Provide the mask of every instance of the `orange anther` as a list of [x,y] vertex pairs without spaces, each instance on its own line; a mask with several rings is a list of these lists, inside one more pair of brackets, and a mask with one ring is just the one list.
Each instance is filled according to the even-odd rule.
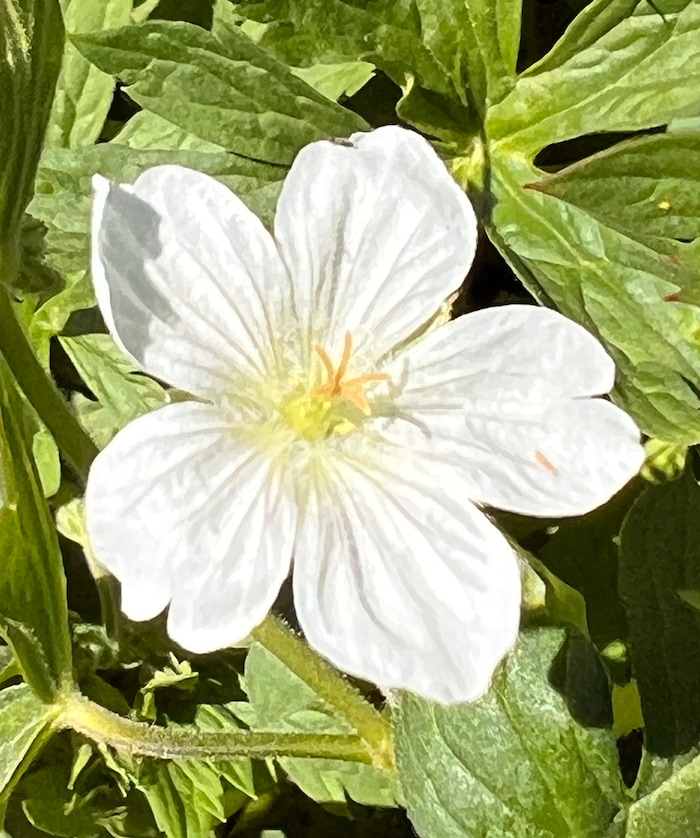
[[369,413],[369,404],[363,388],[368,384],[375,381],[389,380],[390,376],[384,373],[370,373],[345,381],[343,379],[348,369],[352,353],[353,340],[350,332],[346,332],[342,357],[338,369],[334,369],[333,364],[328,354],[323,347],[316,345],[315,349],[319,356],[326,371],[327,379],[325,383],[316,389],[316,394],[326,394],[332,397],[340,397],[352,403],[364,413]]

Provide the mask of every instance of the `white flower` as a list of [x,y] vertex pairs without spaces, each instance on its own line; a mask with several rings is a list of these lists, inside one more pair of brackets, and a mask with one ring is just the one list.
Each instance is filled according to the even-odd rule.
[[298,617],[310,644],[343,670],[386,687],[404,688],[445,703],[473,699],[486,690],[495,667],[517,638],[520,599],[519,570],[510,545],[476,504],[482,503],[531,515],[580,515],[604,502],[638,471],[643,459],[638,430],[624,412],[599,397],[613,387],[614,365],[599,343],[582,328],[548,309],[510,305],[469,314],[413,340],[463,279],[475,254],[476,224],[471,206],[426,141],[403,129],[389,127],[353,136],[350,143],[315,142],[299,154],[284,183],[272,236],[236,196],[211,177],[177,166],[153,167],[129,187],[95,177],[92,271],[99,303],[113,336],[147,372],[193,394],[199,400],[172,404],[128,424],[95,460],[86,495],[88,533],[97,556],[121,581],[123,611],[134,620],[151,619],[169,604],[168,631],[175,641],[197,653],[239,642],[266,616],[294,560],[293,586]]

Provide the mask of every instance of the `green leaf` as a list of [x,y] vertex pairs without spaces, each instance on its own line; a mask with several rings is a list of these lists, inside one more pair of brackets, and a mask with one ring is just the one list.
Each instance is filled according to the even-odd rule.
[[[564,46],[524,73],[508,96],[489,111],[487,130],[491,139],[499,139],[525,153],[533,154],[548,144],[598,132],[634,131],[665,124],[677,116],[684,116],[700,102],[700,87],[695,83],[700,70],[700,0],[672,0],[670,9],[661,15],[648,2],[611,3],[612,8],[584,39],[584,49],[574,39],[594,17],[592,11],[583,11],[583,22],[572,24],[573,36],[566,38]],[[594,10],[600,12],[605,4],[598,2]]]
[[478,111],[483,115],[487,104],[500,101],[513,83],[520,39],[521,0],[448,0],[415,0],[421,19],[422,36],[425,44],[443,67],[447,68],[454,87],[458,91],[468,88]]
[[71,679],[71,655],[66,598],[66,584],[57,537],[31,454],[31,441],[23,418],[25,409],[4,362],[0,362],[0,630],[10,642],[27,681],[42,698],[49,700]]
[[[72,271],[66,274],[66,289],[50,299],[33,312],[28,327],[28,332],[36,353],[46,370],[50,371],[50,339],[62,331],[72,313],[76,311],[89,309],[96,305],[93,288],[89,276],[84,271]],[[68,258],[75,258],[78,254],[87,260],[88,232],[84,230],[74,238],[75,248]],[[83,223],[79,216],[81,201],[75,197],[71,206],[65,202],[72,214],[73,210],[77,215],[70,215],[81,228]],[[57,240],[63,235],[55,231]]]
[[290,164],[301,147],[313,141],[330,136],[346,136],[366,125],[359,117],[331,102],[291,73],[289,69],[269,56],[236,28],[230,29],[224,43],[203,30],[189,24],[164,22],[147,24],[71,38],[81,53],[99,67],[128,83],[127,93],[140,105],[187,131],[238,154],[275,164]]
[[42,834],[64,838],[156,838],[155,825],[148,806],[138,792],[122,789],[93,747],[80,738],[65,736],[54,737],[15,790],[8,814],[7,828],[16,837],[38,838]]
[[531,292],[601,337],[619,368],[616,394],[648,435],[686,446],[700,441],[700,406],[697,393],[700,389],[700,308],[672,300],[680,289],[686,273],[670,259],[604,225],[576,207],[524,186],[536,180],[538,172],[518,155],[504,155],[501,149],[492,160],[491,185],[496,203],[488,234]]
[[[158,827],[170,838],[191,838],[195,836],[209,836],[217,825],[227,819],[249,801],[268,791],[275,783],[275,779],[263,764],[257,765],[243,757],[218,763],[188,759],[169,761],[133,758],[121,754],[116,757],[132,783],[147,799]],[[199,706],[195,718],[195,723],[199,729],[217,732],[240,728],[240,724],[232,712],[223,706]]]
[[581,208],[602,223],[648,245],[659,246],[663,239],[690,241],[700,236],[700,145],[697,134],[672,133],[652,135],[621,143],[545,178],[536,184],[537,189]]
[[45,767],[29,775],[23,783],[22,794],[28,796],[22,802],[22,807],[27,818],[31,824],[42,831],[58,838],[105,838],[108,834],[96,821],[94,812],[87,801],[72,792],[67,786],[68,779],[63,772],[51,767]]
[[210,836],[215,827],[227,818],[223,805],[223,789],[218,774],[205,764],[190,760],[164,762],[149,760],[142,763],[134,774],[135,785],[144,795],[150,806],[157,826],[169,838],[190,838],[194,836]]
[[[70,147],[92,144],[98,139],[111,104],[114,90],[114,79],[94,67],[68,42],[66,46],[47,134],[47,142],[52,145]],[[67,32],[89,32],[120,26],[129,23],[132,0],[60,0]]]
[[589,2],[570,3],[569,6],[581,10],[567,28],[565,32],[548,53],[525,71],[524,75],[542,71],[548,71],[558,68],[582,51],[594,45],[597,41],[630,16],[639,4],[641,0],[593,0]]
[[50,725],[56,714],[54,708],[40,701],[25,684],[5,688],[0,693],[0,804],[6,800],[23,770],[32,760],[51,735]]
[[589,635],[598,648],[602,650],[613,641],[627,639],[627,628],[625,614],[618,592],[618,537],[623,519],[638,490],[633,484],[602,507],[587,515],[560,521],[547,543],[538,553],[539,558],[555,576],[582,594],[585,601],[586,624]]
[[20,245],[21,249],[19,271],[13,282],[13,288],[18,292],[18,296],[25,299],[30,296],[43,299],[56,293],[64,287],[63,279],[58,271],[52,266],[47,263],[47,245],[46,238],[47,228],[43,223],[25,214],[22,220],[20,238]]
[[293,74],[304,81],[323,95],[333,101],[337,100],[342,96],[352,96],[368,82],[375,72],[374,64],[362,61],[334,64],[319,64],[309,67],[291,68]]
[[627,838],[685,838],[699,834],[700,828],[700,756],[686,761],[677,760],[672,774],[650,793],[633,803],[627,813],[623,835]]
[[113,138],[111,145],[124,145],[137,149],[161,149],[174,151],[178,150],[189,151],[218,152],[225,153],[225,149],[217,144],[208,142],[182,129],[160,116],[145,110],[137,113],[127,122],[119,133]]
[[13,282],[19,265],[19,240],[22,217],[32,193],[34,178],[49,115],[63,48],[63,28],[58,0],[4,0],[0,5],[0,51],[3,57],[0,64],[0,161],[0,282]]
[[219,9],[214,29],[217,36],[233,31],[236,16],[266,25],[256,34],[256,41],[261,47],[289,65],[302,67],[377,58],[379,66],[401,85],[407,73],[414,75],[420,85],[439,93],[447,94],[450,90],[458,97],[464,94],[452,88],[448,75],[423,42],[423,23],[418,9],[412,0],[347,0],[253,0],[224,5],[224,9]]
[[36,464],[39,475],[44,496],[48,498],[52,496],[58,491],[61,480],[61,466],[59,452],[53,437],[46,427],[42,426],[35,432],[32,443],[32,456]]
[[414,0],[374,0],[370,3],[359,0],[255,0],[232,4],[218,4],[213,31],[221,38],[237,29],[236,22],[245,21],[241,29],[251,33],[250,22],[256,23],[254,38],[261,48],[288,64],[297,67],[344,62],[368,61],[380,68],[403,90],[404,96],[396,110],[400,117],[423,131],[453,144],[467,143],[463,135],[475,129],[468,106],[464,80],[458,60],[454,59],[457,69],[452,73],[438,59],[430,47],[429,40],[441,41],[448,28],[454,43],[456,28],[441,4],[439,13],[445,17],[441,26],[428,0],[424,15]]
[[79,416],[98,446],[104,447],[119,430],[135,418],[168,403],[168,395],[161,385],[144,375],[134,370],[133,363],[128,360],[109,335],[95,334],[76,337],[61,337],[60,341],[84,381],[98,399],[99,404],[77,395],[75,403]]
[[690,473],[679,480],[646,490],[631,509],[621,531],[620,554],[620,592],[626,607],[630,634],[632,667],[637,680],[646,727],[646,746],[653,752],[666,757],[681,753],[700,742],[700,670],[693,662],[700,659],[700,614],[679,595],[679,590],[700,588],[700,488]]
[[[328,713],[322,701],[311,688],[295,675],[278,659],[259,644],[254,643],[248,652],[245,669],[245,687],[256,716],[255,729],[275,731],[290,731],[316,733],[348,733],[353,731],[344,721]],[[371,766],[334,760],[282,758],[279,763],[306,795],[317,802],[345,807],[348,796],[358,803],[373,806],[394,806],[395,793],[390,779]]]
[[615,743],[609,731],[585,729],[573,719],[562,697],[548,682],[550,669],[566,634],[557,628],[525,631],[484,698],[473,704],[448,707],[436,705],[407,693],[401,696],[397,711],[396,742],[399,775],[408,812],[419,835],[443,838],[468,838],[480,836],[511,836],[515,838],[559,838],[563,836],[599,838],[616,815],[622,796]]
[[[119,182],[131,182],[149,167],[164,164],[179,164],[217,177],[230,188],[257,214],[267,223],[271,223],[286,167],[265,164],[227,153],[194,150],[150,149],[133,149],[117,143],[107,143],[73,150],[52,148],[43,156],[37,179],[37,192],[28,208],[30,213],[48,226],[47,244],[50,249],[49,260],[66,276],[67,290],[49,300],[36,314],[37,322],[31,325],[40,344],[41,359],[48,361],[48,347],[47,338],[61,331],[72,309],[94,306],[94,297],[91,285],[84,274],[89,264],[89,228],[91,201],[91,176],[97,172]],[[157,130],[157,125],[149,124],[144,130],[149,132]]]

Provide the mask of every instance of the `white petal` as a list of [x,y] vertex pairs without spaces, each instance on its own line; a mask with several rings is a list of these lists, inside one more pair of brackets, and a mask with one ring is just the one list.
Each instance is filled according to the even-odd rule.
[[423,428],[423,436],[412,441],[428,462],[438,459],[459,465],[472,484],[467,494],[474,500],[523,514],[543,516],[581,515],[604,503],[637,473],[645,457],[638,428],[624,412],[602,399],[584,398],[607,390],[613,385],[614,367],[601,345],[586,331],[552,311],[513,306],[471,314],[437,330],[398,359],[391,373],[393,380],[405,382],[395,402],[396,412],[407,420],[387,424],[384,432],[402,450],[409,426]]
[[388,688],[404,688],[443,703],[472,700],[485,693],[496,665],[515,642],[519,623],[520,581],[516,559],[505,539],[480,511],[463,499],[460,474],[439,465],[428,472],[416,472],[410,457],[402,460],[364,451],[365,467],[343,459],[332,463],[309,496],[295,549],[294,592],[298,616],[310,644],[343,670]]
[[264,618],[289,570],[297,508],[283,486],[279,473],[258,452],[238,442],[228,420],[210,405],[180,402],[139,418],[123,429],[97,458],[90,472],[86,496],[87,531],[96,557],[123,583],[123,609],[132,620],[153,618],[171,601],[168,630],[176,642],[195,652],[211,651],[240,641]]
[[425,323],[462,282],[472,262],[476,245],[477,229],[473,208],[426,140],[411,131],[391,126],[351,136],[349,144],[322,141],[309,145],[299,153],[285,181],[276,211],[275,236],[293,278],[298,313],[310,312],[308,341],[321,342],[332,355],[340,353],[347,330],[353,334],[357,351],[364,362],[375,361]]
[[520,419],[512,414],[501,418],[493,413],[499,409],[496,398],[489,415],[479,415],[476,409],[466,417],[466,434],[474,441],[472,445],[453,451],[452,456],[478,475],[478,489],[474,496],[483,503],[524,514],[546,517],[564,517],[584,514],[604,504],[639,472],[645,457],[638,428],[627,414],[611,403],[600,399],[576,399],[544,407],[538,418],[524,406]]
[[168,165],[149,169],[131,186],[120,186],[95,175],[92,229],[92,273],[99,304],[111,333],[147,372],[185,390],[206,396],[210,391],[230,387],[235,371],[256,375],[264,369],[272,343],[268,309],[274,310],[278,297],[284,297],[288,279],[271,236],[245,205],[224,186],[209,176],[181,167]]
[[554,311],[536,306],[504,305],[467,314],[439,328],[414,345],[396,361],[391,372],[394,378],[405,380],[401,403],[429,408],[434,404],[444,404],[446,398],[458,405],[484,381],[509,379],[512,392],[511,400],[539,386],[566,396],[593,396],[608,393],[614,385],[615,370],[614,363],[600,342],[581,326]]

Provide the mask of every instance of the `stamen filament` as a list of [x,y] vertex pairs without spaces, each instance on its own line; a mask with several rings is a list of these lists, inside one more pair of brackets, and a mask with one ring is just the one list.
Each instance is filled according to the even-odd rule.
[[335,377],[335,387],[339,385],[347,371],[352,351],[352,346],[353,342],[351,333],[348,331],[345,335],[343,355]]

